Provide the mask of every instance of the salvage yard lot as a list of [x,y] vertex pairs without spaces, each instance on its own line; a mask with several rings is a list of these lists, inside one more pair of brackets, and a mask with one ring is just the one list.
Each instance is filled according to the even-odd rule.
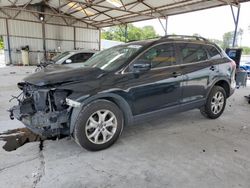
[[[189,187],[250,187],[250,152],[249,148],[250,138],[250,126],[249,122],[250,106],[243,97],[250,94],[250,86],[237,90],[229,100],[224,114],[218,120],[210,120],[203,117],[198,110],[194,110],[146,122],[132,126],[126,127],[121,137],[115,145],[105,150],[97,152],[90,152],[79,147],[70,137],[54,141],[46,140],[41,148],[41,142],[34,142],[28,143],[14,151],[8,152],[1,148],[6,143],[0,140],[0,187],[28,187],[85,187],[89,188],[96,187]],[[34,71],[34,67],[5,67],[0,69],[0,80],[1,84],[0,97],[0,132],[15,128],[22,127],[21,122],[9,120],[7,110],[14,102],[8,102],[12,95],[18,94],[16,83],[24,77]]]

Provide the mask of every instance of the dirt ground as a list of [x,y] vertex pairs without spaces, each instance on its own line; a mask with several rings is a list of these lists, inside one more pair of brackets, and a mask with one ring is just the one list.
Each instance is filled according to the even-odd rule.
[[[250,188],[250,182],[250,106],[243,97],[250,94],[250,87],[237,89],[234,95],[228,100],[225,112],[219,119],[210,120],[203,117],[198,110],[194,110],[174,115],[132,126],[126,127],[117,143],[107,150],[96,152],[90,152],[80,148],[70,137],[58,140],[47,140],[40,142],[38,138],[32,137],[32,141],[13,151],[7,151],[2,148],[6,143],[3,138],[9,135],[2,132],[18,128],[18,131],[9,131],[9,134],[26,134],[21,123],[15,120],[9,120],[7,109],[13,104],[8,102],[12,95],[18,94],[16,83],[25,76],[33,72],[34,67],[2,67],[0,71],[0,138],[2,134],[0,142],[0,187],[17,188],[42,187],[67,188],[85,187],[89,188],[100,187],[130,187],[137,188],[146,187],[151,188],[160,187],[177,188],[181,187],[224,188],[239,187]],[[18,136],[16,142],[21,140]]]

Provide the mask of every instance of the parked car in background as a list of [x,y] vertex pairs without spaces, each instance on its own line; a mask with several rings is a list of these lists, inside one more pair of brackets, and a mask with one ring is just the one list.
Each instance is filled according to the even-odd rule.
[[63,65],[73,67],[77,67],[81,66],[79,64],[84,62],[94,55],[94,53],[97,51],[78,50],[74,50],[76,51],[66,51],[57,55],[50,60],[45,60],[41,61],[40,65],[38,65],[36,71],[40,70],[49,65],[54,65],[52,64],[59,65]]
[[240,64],[240,69],[241,69],[247,72],[249,78],[250,76],[250,60],[248,61],[241,61]]
[[174,113],[198,108],[205,117],[212,119],[218,118],[223,112],[226,105],[227,98],[233,94],[235,87],[235,75],[236,65],[234,61],[228,57],[224,51],[215,44],[201,37],[185,36],[173,36],[166,36],[159,39],[133,42],[117,46],[101,51],[84,63],[82,68],[74,69],[62,66],[58,69],[48,69],[30,75],[17,85],[23,93],[18,98],[18,104],[10,109],[10,117],[22,121],[28,128],[37,133],[48,137],[62,135],[72,135],[79,145],[89,150],[100,150],[111,146],[118,138],[123,130],[123,126],[148,118],[159,118]]

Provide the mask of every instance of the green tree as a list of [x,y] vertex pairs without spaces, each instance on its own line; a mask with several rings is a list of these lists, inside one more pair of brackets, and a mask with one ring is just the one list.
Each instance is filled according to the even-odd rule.
[[245,46],[241,47],[243,49],[243,53],[242,51],[243,55],[250,55],[250,47],[246,47]]
[[[102,33],[102,39],[112,40],[119,41],[124,41],[122,42],[129,41],[140,40],[158,37],[158,36],[152,26],[145,26],[142,28],[136,27],[132,24],[127,24],[127,35],[126,32],[126,26],[124,25],[111,27],[106,30],[105,29]],[[126,38],[126,34],[127,36],[127,41]]]
[[[210,41],[216,44],[221,47],[223,46],[223,41],[216,39],[210,39],[212,38],[208,39]],[[194,33],[193,36],[200,37],[201,37],[201,35],[197,33]]]
[[224,33],[223,38],[222,48],[225,49],[231,46],[232,46],[233,41],[233,37],[234,33],[231,31],[232,32],[228,32]]
[[[234,33],[235,32],[232,31],[224,33],[223,37],[223,41],[222,48],[224,49],[232,46],[233,42]],[[236,42],[235,44],[236,46],[241,45],[242,36],[244,31],[242,31],[244,30],[240,28],[237,32],[236,35],[236,39],[235,43]],[[239,43],[240,41],[240,45]]]
[[156,32],[153,27],[154,26],[144,26],[142,29],[142,33],[143,31],[142,36],[143,39],[147,39],[159,37],[157,33],[156,35]]
[[237,41],[238,45],[240,45],[241,47],[242,41],[242,37],[244,32],[242,28],[240,28],[237,34]]
[[0,49],[4,49],[3,39],[4,38],[0,36]]
[[223,47],[223,41],[216,39],[209,39],[210,41],[216,44],[221,47]]

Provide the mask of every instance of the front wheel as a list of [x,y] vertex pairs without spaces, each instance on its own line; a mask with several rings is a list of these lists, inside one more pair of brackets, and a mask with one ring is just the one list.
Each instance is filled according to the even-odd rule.
[[213,119],[217,119],[215,118],[221,117],[219,116],[223,113],[226,103],[226,93],[224,89],[222,87],[218,86],[214,86],[211,91],[207,99],[205,106],[200,109],[202,115],[203,115],[208,118]]
[[100,150],[107,148],[113,144],[117,140],[121,133],[123,128],[123,114],[119,108],[113,103],[107,100],[98,100],[91,103],[82,109],[77,119],[74,130],[74,137],[76,142],[81,146],[88,150],[95,151]]

